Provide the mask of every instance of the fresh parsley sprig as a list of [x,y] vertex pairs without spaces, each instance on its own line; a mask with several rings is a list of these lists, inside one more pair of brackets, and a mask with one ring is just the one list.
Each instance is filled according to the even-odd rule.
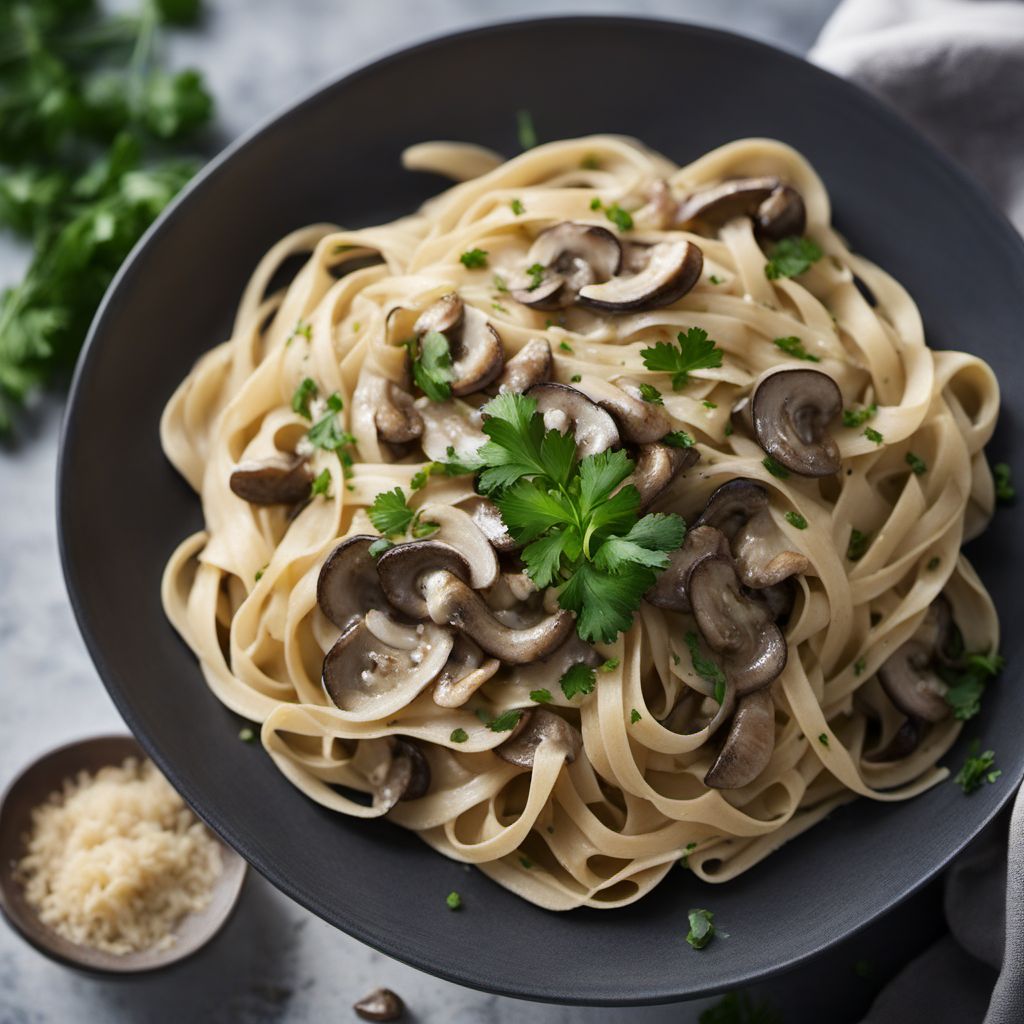
[[435,532],[439,528],[437,523],[422,520],[419,512],[409,506],[402,488],[396,486],[393,490],[378,493],[367,512],[375,528],[385,537],[402,536],[410,532],[414,538],[423,538]]
[[443,333],[436,331],[429,331],[420,338],[408,342],[412,364],[413,376],[416,384],[432,402],[445,402],[451,395],[451,382],[456,377],[452,365],[452,358],[448,339]]
[[953,711],[954,717],[961,720],[968,720],[979,713],[981,706],[981,698],[988,683],[1000,673],[1005,664],[1004,658],[996,652],[988,654],[974,653],[966,655],[963,667],[958,669],[940,669],[940,674],[949,687],[945,695],[945,700]]
[[782,239],[775,245],[769,258],[764,267],[765,276],[770,280],[795,277],[807,271],[811,265],[821,259],[823,255],[821,248],[809,238],[793,236]]
[[502,394],[485,405],[483,429],[489,439],[476,453],[480,461],[479,489],[494,500],[512,537],[524,546],[521,554],[529,577],[540,588],[560,586],[560,606],[577,613],[577,632],[585,641],[611,643],[619,632],[628,629],[644,592],[655,582],[657,571],[668,565],[668,554],[682,543],[685,532],[684,520],[673,514],[639,515],[640,495],[633,485],[622,485],[634,468],[634,462],[621,450],[608,451],[578,459],[573,435],[545,429],[534,399],[516,393]]
[[723,352],[702,328],[692,327],[685,332],[678,332],[677,343],[658,342],[654,347],[640,350],[645,367],[651,370],[672,374],[672,390],[681,390],[689,381],[689,373],[695,370],[717,368],[722,366]]

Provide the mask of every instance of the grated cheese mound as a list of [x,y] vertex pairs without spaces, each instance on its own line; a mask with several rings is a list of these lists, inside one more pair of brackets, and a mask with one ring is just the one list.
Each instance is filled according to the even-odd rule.
[[151,762],[128,758],[121,766],[101,768],[94,776],[82,771],[32,812],[32,829],[18,870],[28,903],[34,908],[41,921],[72,942],[119,955],[146,949],[164,949],[174,943],[173,931],[183,916],[206,906],[222,866],[219,845]]

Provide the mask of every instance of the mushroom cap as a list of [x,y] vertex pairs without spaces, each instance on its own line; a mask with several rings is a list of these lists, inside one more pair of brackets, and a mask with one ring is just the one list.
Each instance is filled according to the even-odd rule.
[[722,532],[731,541],[742,527],[756,514],[769,506],[769,492],[763,485],[748,478],[738,477],[723,483],[710,495],[703,511],[695,522],[694,527],[705,525],[714,527]]
[[464,314],[464,303],[457,293],[452,292],[443,296],[424,310],[415,322],[413,330],[417,336],[433,331],[437,331],[446,335],[461,326]]
[[804,202],[800,194],[789,185],[780,185],[759,206],[756,212],[755,223],[759,234],[773,240],[780,240],[786,237],[803,235],[806,228],[806,210]]
[[698,562],[710,557],[729,558],[729,547],[727,537],[715,528],[707,525],[698,525],[687,532],[682,546],[671,554],[669,564],[644,596],[647,601],[655,606],[678,611],[690,611],[690,604],[687,594],[687,582],[691,571]]
[[693,616],[702,635],[710,648],[722,656],[725,675],[740,696],[768,685],[783,671],[788,657],[788,648],[785,638],[763,605],[748,598],[744,592],[731,560],[720,556],[711,556],[698,561],[691,569],[685,585]]
[[332,551],[321,568],[317,584],[317,602],[324,615],[337,627],[344,630],[371,609],[388,610],[388,601],[381,587],[375,560],[369,552],[370,545],[380,538],[369,535],[355,535],[342,540]]
[[700,278],[703,266],[703,253],[695,243],[684,240],[675,242],[659,242],[650,248],[647,261],[642,270],[631,276],[617,276],[604,283],[588,285],[580,289],[578,300],[581,304],[600,311],[619,312],[658,308],[669,305],[691,290]]
[[613,416],[618,426],[621,438],[632,443],[649,443],[659,440],[672,430],[672,423],[667,411],[659,404],[643,400],[640,396],[639,386],[627,378],[619,378],[615,384],[599,377],[587,374],[575,385],[577,389]]
[[499,566],[493,547],[486,536],[479,528],[470,514],[459,507],[434,503],[422,506],[420,510],[421,521],[437,523],[439,529],[431,535],[431,541],[446,544],[455,549],[462,557],[470,569],[469,584],[475,589],[483,589],[492,585],[498,578]]
[[679,206],[676,219],[678,224],[684,224],[700,219],[710,225],[719,226],[735,218],[754,215],[758,208],[780,185],[779,178],[771,176],[729,179],[716,185],[692,193]]
[[511,736],[493,749],[494,753],[506,761],[524,768],[532,769],[538,748],[543,744],[554,745],[563,752],[566,761],[572,763],[582,748],[582,737],[577,729],[554,712],[541,708],[534,708],[525,711]]
[[694,447],[684,448],[656,443],[640,445],[637,450],[634,472],[623,482],[623,486],[630,485],[635,486],[640,495],[640,511],[646,509],[669,485],[678,474],[696,463],[700,457],[699,451]]
[[386,988],[377,988],[369,993],[354,1004],[353,1009],[361,1019],[376,1022],[387,1022],[399,1020],[404,1013],[405,1005],[401,998],[391,990]]
[[391,758],[380,780],[375,780],[373,803],[375,809],[382,810],[386,813],[400,801],[408,801],[418,799],[425,795],[429,789],[431,781],[431,770],[428,762],[418,745],[413,740],[390,736]]
[[949,687],[932,671],[934,648],[922,639],[912,638],[900,646],[877,670],[880,683],[894,705],[910,717],[932,723],[940,721],[950,715],[950,707],[944,698]]
[[553,360],[550,344],[546,339],[536,338],[526,343],[520,351],[506,361],[504,370],[497,380],[497,389],[499,393],[506,392],[523,393],[531,387],[550,378]]
[[380,439],[391,444],[401,444],[414,440],[423,434],[423,419],[416,407],[413,397],[393,382],[380,378],[381,384],[370,393],[370,397],[375,400],[374,422]]
[[415,540],[393,546],[378,558],[376,565],[381,587],[391,605],[415,619],[427,619],[429,612],[423,589],[426,578],[433,574],[442,572],[467,582],[472,579],[472,570],[458,550],[448,544],[435,540]]
[[542,232],[536,238],[527,256],[527,265],[545,267],[545,272],[539,284],[524,280],[514,282],[510,292],[515,300],[532,308],[543,310],[553,310],[573,305],[581,287],[607,280],[619,272],[622,256],[621,247],[616,237],[604,227],[567,222],[563,222]]
[[518,550],[521,546],[510,535],[498,507],[489,499],[477,496],[463,503],[476,528],[485,536],[495,551],[502,553]]
[[422,417],[424,428],[420,443],[425,455],[433,461],[443,462],[449,459],[448,448],[453,448],[457,456],[468,456],[473,454],[488,440],[485,434],[460,411],[462,403],[448,402],[436,403],[425,397],[416,401],[416,407]]
[[601,452],[619,445],[620,437],[618,428],[610,415],[576,388],[556,382],[547,382],[532,386],[526,394],[537,401],[537,411],[543,416],[545,429],[554,429],[564,433],[571,429],[575,437],[578,459]]
[[803,369],[778,370],[762,379],[753,393],[751,408],[756,440],[763,450],[792,472],[809,477],[831,476],[840,469],[840,454],[837,444],[828,432],[828,426],[842,409],[842,395],[836,382],[827,374],[817,370]]
[[468,635],[486,652],[507,664],[524,664],[545,657],[563,643],[573,627],[574,619],[570,612],[562,610],[531,625],[518,628],[508,626],[498,620],[482,598],[457,576],[449,572],[428,572],[423,577],[423,589],[430,617],[435,623],[451,625]]
[[438,706],[450,708],[463,706],[485,681],[493,677],[501,666],[497,659],[486,660],[479,646],[466,636],[460,633],[456,637],[452,650],[433,687],[433,700]]
[[300,456],[281,454],[257,460],[244,460],[235,466],[229,478],[230,489],[235,495],[252,504],[264,506],[282,504],[294,504],[309,498],[312,477],[305,459]]
[[451,393],[456,396],[463,396],[483,389],[493,382],[504,369],[504,354],[500,336],[483,312],[469,305],[464,310],[461,328],[450,335],[450,346],[452,357],[452,370]]
[[707,786],[718,789],[737,789],[755,780],[767,767],[774,749],[775,737],[775,723],[774,704],[769,687],[740,697],[728,734],[716,759],[706,774],[704,781]]

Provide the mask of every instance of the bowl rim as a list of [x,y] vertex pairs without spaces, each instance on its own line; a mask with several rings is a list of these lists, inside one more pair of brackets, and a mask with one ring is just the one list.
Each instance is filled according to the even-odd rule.
[[[62,568],[75,619],[95,667],[123,719],[135,735],[136,718],[126,696],[106,683],[112,673],[106,656],[91,629],[81,600],[79,575],[69,553],[63,523],[73,512],[73,502],[67,482],[69,441],[77,429],[79,411],[77,399],[90,373],[92,351],[125,282],[135,273],[139,255],[181,211],[192,195],[264,134],[316,102],[333,89],[370,77],[408,56],[440,48],[452,42],[498,36],[509,31],[586,26],[623,30],[656,28],[725,43],[735,48],[769,53],[796,66],[809,66],[871,112],[874,118],[912,138],[919,149],[927,152],[932,166],[965,193],[986,216],[1003,247],[1024,265],[1024,239],[981,185],[896,110],[860,86],[780,46],[736,32],[679,19],[633,15],[559,14],[518,19],[498,19],[455,31],[436,33],[417,43],[399,47],[349,71],[325,77],[301,95],[255,123],[205,164],[148,228],[117,271],[96,312],[74,370],[60,433],[56,481],[58,541]],[[976,819],[964,838],[933,861],[894,900],[863,915],[855,925],[836,930],[826,941],[758,968],[737,972],[722,981],[637,992],[615,997],[586,998],[554,992],[537,993],[536,988],[495,977],[485,979],[439,958],[426,949],[399,948],[350,919],[341,925],[330,908],[257,851],[246,850],[229,822],[209,818],[185,791],[181,794],[197,815],[262,876],[296,903],[369,947],[432,976],[476,990],[523,1000],[581,1006],[633,1006],[662,1004],[704,997],[778,976],[812,960],[897,908],[939,875],[1007,806],[1024,778],[1024,760],[1015,772],[1003,774],[1004,785],[989,810]],[[135,738],[167,778],[176,778],[175,769],[144,735]]]
[[[211,831],[228,862],[224,867],[225,873],[235,864],[235,878],[229,882],[229,897],[220,915],[211,919],[208,932],[196,943],[171,946],[156,953],[153,961],[139,963],[130,953],[124,959],[82,946],[87,958],[81,959],[75,955],[76,944],[62,939],[59,947],[46,941],[24,925],[22,914],[9,904],[7,889],[8,867],[4,866],[4,883],[0,885],[0,914],[15,933],[41,954],[62,965],[90,975],[111,978],[129,977],[160,972],[191,959],[208,946],[222,931],[237,909],[249,870],[248,861],[197,813],[193,812]],[[62,743],[47,749],[23,765],[7,784],[0,796],[0,825],[9,812],[9,801],[30,774],[49,762],[102,745],[117,743],[125,744],[126,756],[149,757],[142,743],[134,734],[105,732]],[[224,883],[218,878],[213,889]],[[107,962],[99,962],[100,955]]]

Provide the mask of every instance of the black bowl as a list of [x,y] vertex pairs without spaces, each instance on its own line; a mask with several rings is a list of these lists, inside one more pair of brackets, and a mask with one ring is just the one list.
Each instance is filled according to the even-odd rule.
[[[506,995],[588,1004],[630,1004],[673,1000],[741,985],[807,959],[890,909],[933,876],[995,815],[1024,774],[1024,688],[1012,686],[1024,634],[1011,630],[1004,646],[1011,668],[990,691],[982,717],[970,723],[948,763],[958,766],[973,735],[997,749],[1002,778],[969,797],[949,781],[911,802],[893,806],[861,802],[843,809],[734,882],[711,887],[678,869],[647,898],[623,910],[555,914],[535,908],[385,822],[363,822],[326,811],[294,790],[262,752],[237,740],[238,720],[209,693],[192,655],[164,619],[158,583],[167,557],[183,535],[201,526],[198,502],[160,453],[157,418],[170,394],[199,355],[224,338],[244,281],[267,247],[296,226],[327,220],[365,226],[410,210],[441,186],[439,179],[402,172],[399,154],[410,143],[437,138],[464,139],[514,153],[515,110],[531,109],[542,140],[599,132],[631,133],[681,163],[736,137],[765,134],[796,145],[821,172],[834,200],[836,223],[854,246],[899,278],[920,304],[933,346],[972,349],[993,364],[1008,398],[996,447],[1003,456],[1021,447],[1018,392],[1024,387],[1024,368],[1017,352],[1024,315],[1024,247],[1010,226],[971,182],[893,114],[856,88],[792,56],[728,33],[657,21],[593,17],[524,22],[464,33],[404,51],[331,84],[232,147],[204,171],[137,247],[105,299],[76,376],[64,429],[59,501],[63,563],[78,621],[105,684],[135,735],[199,814],[274,884],[317,915],[385,953],[446,979]],[[1003,510],[971,555],[1005,616],[1014,613],[1024,537]],[[709,907],[730,937],[697,954],[685,944],[688,907]],[[461,913],[448,911],[444,896],[454,888],[464,896]]]

